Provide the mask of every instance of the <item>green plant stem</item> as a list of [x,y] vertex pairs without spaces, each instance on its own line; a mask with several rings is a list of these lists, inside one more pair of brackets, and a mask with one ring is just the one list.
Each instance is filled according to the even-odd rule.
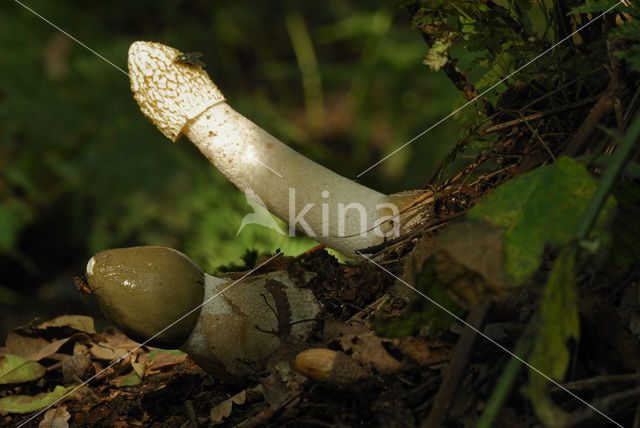
[[503,371],[483,412],[477,424],[477,428],[490,428],[494,426],[494,422],[507,397],[513,386],[522,367],[522,362],[531,350],[532,346],[532,341],[529,332],[532,326],[532,322],[530,322],[525,331],[525,332],[516,345],[514,353],[518,358],[512,357]]
[[600,211],[606,200],[612,186],[630,158],[639,136],[640,132],[640,114],[638,114],[633,122],[620,142],[618,150],[613,156],[612,162],[602,175],[599,185],[586,210],[585,214],[576,234],[578,240],[586,239],[589,232],[597,218]]
[[285,22],[289,33],[301,74],[302,83],[304,92],[307,121],[310,127],[316,132],[320,130],[324,121],[324,102],[322,89],[321,76],[319,71],[314,47],[305,21],[301,13],[297,12],[291,12],[286,15]]

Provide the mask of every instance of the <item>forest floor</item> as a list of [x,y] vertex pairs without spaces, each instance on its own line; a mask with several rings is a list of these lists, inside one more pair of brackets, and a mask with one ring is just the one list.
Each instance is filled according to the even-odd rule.
[[[382,317],[394,318],[406,304],[396,279],[366,262],[353,265],[340,264],[322,249],[288,261],[288,269],[304,269],[318,274],[309,285],[327,309],[307,343],[287,343],[271,358],[271,372],[258,373],[238,386],[221,383],[198,367],[186,354],[140,346],[112,327],[96,334],[91,317],[66,315],[47,322],[37,321],[14,330],[7,339],[5,351],[39,361],[47,368],[30,383],[7,383],[0,388],[0,397],[26,396],[16,404],[25,414],[13,413],[3,416],[3,425],[52,427],[75,426],[167,426],[171,427],[228,426],[339,426],[475,426],[510,356],[487,340],[469,341],[463,325],[457,322],[437,337],[419,333],[405,338],[386,338],[375,335],[372,312],[385,313]],[[628,421],[635,411],[634,394],[618,397],[623,386],[636,390],[640,376],[630,371],[640,363],[638,341],[633,339],[603,299],[595,295],[582,299],[588,336],[580,344],[573,377],[577,380],[564,385],[598,403]],[[472,310],[467,320],[481,327],[511,350],[523,328],[521,313],[532,310],[524,295],[509,300]],[[311,380],[294,370],[296,353],[309,348],[331,349],[351,359],[345,371],[337,368],[324,380]],[[510,427],[535,426],[536,418],[524,395],[514,386],[495,422]],[[569,426],[604,426],[602,418],[557,388],[550,393],[570,415]],[[415,240],[394,252],[396,261],[384,265],[392,272],[402,276],[400,259],[416,257]],[[36,417],[28,409],[38,409],[70,390],[70,394]],[[524,370],[517,377],[517,386],[527,383]],[[596,340],[608,336],[606,349]],[[439,425],[427,424],[435,419]],[[586,375],[598,371],[598,376]]]

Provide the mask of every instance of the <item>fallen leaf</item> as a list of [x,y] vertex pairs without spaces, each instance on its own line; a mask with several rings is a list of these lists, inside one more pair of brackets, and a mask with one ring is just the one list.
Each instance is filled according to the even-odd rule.
[[55,327],[68,327],[78,331],[91,334],[96,333],[94,326],[93,318],[81,315],[63,315],[58,317],[57,317],[52,320],[44,322],[35,327],[38,329],[45,329]]
[[40,393],[33,396],[23,395],[13,395],[4,397],[0,399],[0,413],[28,413],[37,411],[47,407],[59,400],[76,387],[74,385],[66,387],[57,385],[53,391],[49,392]]
[[388,373],[399,369],[403,367],[403,363],[399,361],[388,353],[383,344],[384,339],[372,334],[364,334],[362,335],[352,335],[346,336],[339,340],[340,345],[345,353],[352,355],[352,357],[366,366],[371,366],[376,369],[379,373]]
[[419,365],[438,365],[448,361],[453,353],[453,348],[438,339],[424,339],[417,337],[408,337],[393,340],[393,343],[399,352],[412,360]]
[[232,399],[227,399],[222,402],[210,410],[210,418],[212,423],[217,424],[222,422],[225,418],[229,417],[231,413],[233,408],[233,404]]
[[134,341],[129,338],[121,331],[113,327],[109,327],[104,330],[102,335],[106,342],[112,346],[112,347],[125,348],[130,350],[141,346],[140,343]]
[[109,327],[103,331],[102,337],[104,340],[99,343],[95,343],[91,346],[90,351],[96,358],[111,361],[116,360],[124,356],[129,352],[136,353],[142,352],[140,344],[130,339],[119,330],[111,327]]
[[[587,206],[597,187],[597,182],[585,167],[575,160],[567,157],[560,157],[555,163],[535,169],[501,185],[468,212],[469,219],[485,221],[495,226],[505,228],[503,245],[505,257],[504,272],[519,285],[538,269],[546,243],[558,246],[565,244],[573,238]],[[603,224],[615,203],[614,198],[609,198],[602,210],[599,219],[599,225]]]
[[87,346],[81,343],[75,343],[73,355],[66,358],[63,362],[62,368],[63,378],[65,383],[71,383],[78,382],[91,376],[93,367],[89,352]]
[[145,373],[146,368],[146,364],[137,362],[132,362],[131,365],[133,369],[139,378],[143,378]]
[[68,420],[70,419],[70,415],[65,406],[60,406],[49,409],[45,412],[43,420],[39,424],[39,428],[65,428],[69,427]]
[[223,401],[211,409],[210,416],[211,422],[215,424],[219,424],[226,418],[230,416],[234,405],[242,405],[249,402],[254,402],[262,397],[262,387],[259,385],[254,388],[246,389]]
[[30,337],[20,333],[22,327],[19,327],[8,333],[5,345],[9,353],[20,356],[24,358],[28,358],[51,343],[42,337]]
[[[32,324],[19,327],[8,333],[6,344],[8,352],[34,361],[38,361],[45,358],[51,357],[64,345],[69,342],[76,342],[78,341],[87,342],[101,338],[96,334],[89,335],[83,332],[77,332],[67,337],[51,341],[41,336],[42,332],[39,329],[33,330]],[[41,325],[37,323],[34,325]]]
[[140,383],[141,379],[138,375],[135,370],[127,374],[117,377],[108,382],[118,387],[125,386],[134,386]]
[[90,350],[91,354],[96,358],[109,361],[113,361],[118,359],[124,356],[128,353],[128,350],[123,348],[113,348],[107,345],[103,344],[92,344]]
[[480,223],[467,221],[451,224],[442,230],[436,239],[434,255],[435,259],[435,268],[440,281],[446,286],[451,297],[457,304],[466,309],[474,307],[487,296],[499,297],[507,289],[511,287],[503,272],[503,233],[502,229],[485,222]]
[[[29,359],[33,361],[38,361],[42,359],[50,356],[56,353],[64,344],[68,342],[72,338],[66,338],[51,342],[36,351],[28,356],[28,360]],[[84,336],[89,340],[89,337],[80,332]]]
[[348,335],[371,333],[368,327],[361,322],[345,322],[338,320],[333,320],[329,319],[324,321],[323,340],[326,344],[327,343],[345,336]]
[[291,392],[280,376],[280,373],[272,372],[270,375],[260,380],[260,384],[262,388],[262,394],[266,402],[273,408],[278,408],[289,399]]
[[[402,277],[403,280],[411,284],[416,284],[419,278],[422,274],[425,262],[432,256],[434,244],[432,236],[421,236],[417,241],[414,247],[408,255],[403,260],[404,270]],[[402,283],[400,289],[403,290],[409,289]],[[414,292],[407,295],[414,296]]]
[[246,399],[246,391],[243,390],[230,398],[225,400],[211,410],[210,416],[213,423],[218,423],[230,415],[234,404],[241,405],[245,403]]
[[46,368],[39,363],[11,354],[5,354],[0,359],[0,384],[5,384],[26,382],[38,379],[46,373]]
[[186,359],[188,355],[178,350],[168,350],[154,349],[149,355],[149,365],[151,369],[156,370],[167,368],[176,365],[182,364]]

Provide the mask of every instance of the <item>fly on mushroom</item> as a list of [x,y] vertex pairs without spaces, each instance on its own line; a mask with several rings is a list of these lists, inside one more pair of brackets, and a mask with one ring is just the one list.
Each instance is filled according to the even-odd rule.
[[86,274],[81,276],[74,276],[73,279],[75,285],[77,289],[81,294],[81,298],[86,305],[90,305],[90,298],[92,291],[87,282]]
[[85,275],[81,276],[74,276],[73,279],[75,285],[78,291],[84,295],[88,295],[92,293],[92,292],[87,283],[87,280]]
[[200,67],[202,68],[206,66],[206,65],[203,61],[199,59],[203,56],[203,52],[188,52],[177,55],[174,61],[181,64],[184,64],[196,67]]

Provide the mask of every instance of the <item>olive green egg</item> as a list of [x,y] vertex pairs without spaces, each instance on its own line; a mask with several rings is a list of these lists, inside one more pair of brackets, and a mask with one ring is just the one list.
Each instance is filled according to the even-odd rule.
[[153,337],[148,343],[154,346],[169,348],[177,348],[187,340],[197,321],[204,295],[204,273],[193,261],[179,251],[170,248],[153,246],[142,246],[101,251],[92,257],[87,264],[87,283],[101,310],[106,317],[134,340],[143,342]]

